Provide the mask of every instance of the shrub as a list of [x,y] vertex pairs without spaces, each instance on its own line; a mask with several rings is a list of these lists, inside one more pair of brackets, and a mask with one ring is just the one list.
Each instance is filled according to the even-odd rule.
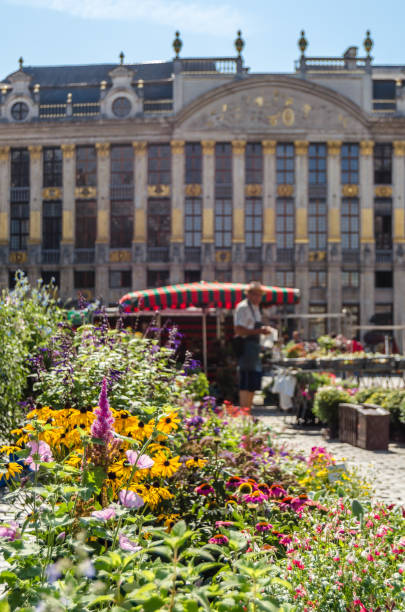
[[351,403],[353,398],[345,391],[335,386],[326,386],[318,389],[315,398],[313,410],[314,414],[323,422],[328,424],[332,428],[336,427],[338,423],[338,408],[340,403]]

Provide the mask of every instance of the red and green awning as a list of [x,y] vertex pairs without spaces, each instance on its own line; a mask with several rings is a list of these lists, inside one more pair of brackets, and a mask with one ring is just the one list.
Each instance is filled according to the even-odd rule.
[[[179,309],[184,309],[191,306],[198,307],[217,307],[232,309],[245,297],[246,284],[238,283],[203,282],[190,283],[174,285],[132,292],[125,295],[120,299],[120,305],[125,312],[132,312],[142,310],[157,310],[170,308]],[[266,292],[263,296],[262,302],[266,304],[293,304],[298,303],[300,295],[298,289],[264,286]]]

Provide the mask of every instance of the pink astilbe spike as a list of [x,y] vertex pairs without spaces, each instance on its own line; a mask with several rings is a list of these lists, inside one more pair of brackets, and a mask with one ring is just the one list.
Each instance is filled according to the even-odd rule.
[[102,384],[101,392],[99,398],[98,408],[94,411],[96,418],[93,422],[91,428],[91,433],[93,437],[103,440],[106,444],[112,440],[113,436],[113,429],[112,427],[114,420],[109,404],[107,394],[107,381],[104,377]]

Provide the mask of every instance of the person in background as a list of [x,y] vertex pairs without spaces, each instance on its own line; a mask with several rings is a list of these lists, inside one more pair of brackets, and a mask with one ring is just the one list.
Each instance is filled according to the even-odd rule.
[[239,303],[235,309],[234,318],[234,330],[235,336],[243,337],[245,341],[242,354],[239,358],[239,394],[240,406],[251,408],[253,400],[254,392],[261,389],[262,369],[260,355],[260,334],[266,335],[271,333],[271,328],[262,324],[261,314],[259,305],[265,292],[260,282],[256,281],[252,281],[248,286],[246,293],[247,298]]
[[292,336],[292,341],[293,339],[294,343],[299,344],[302,342],[302,339],[299,331],[298,330],[294,330]]

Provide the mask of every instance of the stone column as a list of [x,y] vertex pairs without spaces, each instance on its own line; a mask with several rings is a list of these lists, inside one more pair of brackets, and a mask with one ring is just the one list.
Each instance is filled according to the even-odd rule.
[[263,204],[263,251],[262,255],[263,267],[263,283],[267,285],[275,285],[276,240],[275,222],[276,214],[276,200],[277,196],[276,187],[276,140],[262,140],[263,162],[263,196],[262,200]]
[[[394,297],[393,301],[394,325],[405,325],[405,319],[404,306],[403,302],[405,293],[405,141],[394,141],[393,146],[394,150],[393,165],[393,257],[394,264],[393,269],[393,287]],[[402,353],[405,349],[405,330],[394,332],[394,337],[399,345],[399,349]]]
[[215,255],[214,242],[214,215],[215,193],[215,140],[202,141],[203,163],[202,177],[203,187],[203,212],[202,245],[202,280],[211,281],[215,279],[215,268],[214,259]]
[[95,283],[95,297],[103,299],[105,304],[108,304],[109,298],[109,266],[110,216],[110,143],[103,142],[101,143],[96,143],[97,159],[97,235],[95,249],[96,278]]
[[245,278],[245,271],[244,267],[245,259],[244,249],[245,239],[245,152],[246,142],[243,140],[234,140],[232,143],[232,153],[233,151],[232,164],[233,194],[233,217],[232,260],[232,278],[233,282],[244,282]]
[[371,141],[360,141],[360,232],[361,254],[360,297],[360,322],[363,326],[369,324],[371,318],[375,310],[375,251],[374,228],[374,208],[373,151],[374,143]]
[[0,192],[0,289],[7,288],[8,284],[9,245],[10,215],[10,162],[9,158],[10,146],[0,146],[0,183],[1,187]]
[[172,178],[171,191],[172,195],[171,226],[171,246],[170,269],[170,284],[176,284],[184,282],[184,192],[185,170],[185,161],[184,150],[185,142],[181,140],[173,140],[171,143],[171,158]]
[[[308,141],[295,141],[295,208],[296,212],[295,223],[295,283],[301,292],[301,299],[295,312],[304,314],[309,312],[309,281],[308,258],[308,232],[307,221],[308,199]],[[308,337],[308,324],[306,320],[301,320],[296,326],[303,330],[304,337]]]
[[134,157],[134,175],[135,179],[134,200],[134,222],[133,255],[132,280],[133,290],[145,289],[147,285],[146,263],[147,259],[147,252],[146,248],[147,238],[147,224],[146,226],[147,210],[147,142],[143,141],[135,141],[133,144],[135,156]]
[[61,251],[61,276],[61,284],[60,291],[62,299],[66,299],[70,297],[75,297],[74,290],[74,275],[73,271],[74,257],[75,227],[75,171],[76,167],[75,158],[75,144],[62,144],[61,146],[63,157],[63,189],[62,212],[62,228]]
[[29,228],[28,251],[28,275],[31,285],[35,285],[40,276],[41,253],[42,233],[42,186],[43,182],[42,171],[42,146],[33,145],[28,147],[30,154],[30,213]]
[[[341,178],[341,166],[340,161],[341,141],[328,141],[327,176],[327,200],[328,222],[328,262],[327,309],[329,313],[339,313],[342,308],[341,262],[340,210]],[[339,323],[337,319],[329,319],[328,322],[328,333],[338,333],[339,329]]]

